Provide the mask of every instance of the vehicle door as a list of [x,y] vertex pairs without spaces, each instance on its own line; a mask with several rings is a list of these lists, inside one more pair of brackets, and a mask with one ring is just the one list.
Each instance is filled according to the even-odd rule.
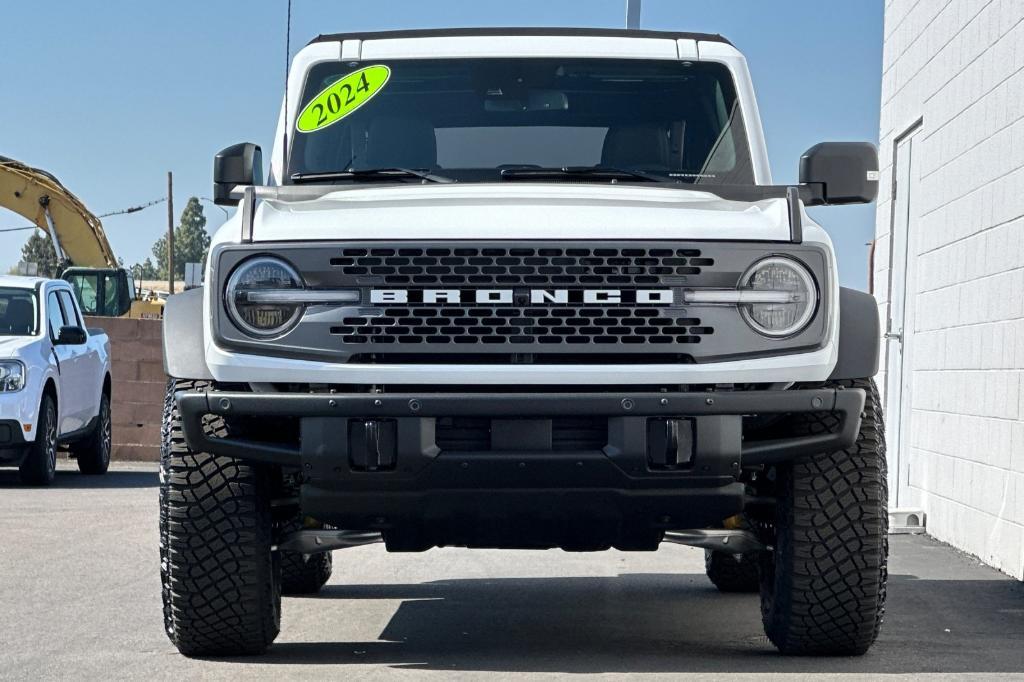
[[56,291],[52,289],[45,296],[45,312],[47,323],[47,330],[51,345],[52,362],[56,365],[59,386],[58,407],[58,434],[65,434],[80,428],[81,398],[75,393],[74,368],[75,352],[73,346],[57,344],[57,341],[61,328],[67,324]]
[[[100,350],[94,342],[87,340],[85,344],[71,346],[74,350],[74,358],[73,362],[75,375],[74,381],[78,384],[76,390],[81,393],[83,402],[82,418],[86,425],[89,420],[98,415],[100,395],[102,384],[103,361]],[[85,329],[85,324],[71,291],[66,289],[58,289],[58,295],[67,324]]]
[[57,380],[60,386],[57,408],[57,434],[65,434],[82,428],[82,413],[84,409],[84,400],[81,389],[81,366],[75,363],[81,353],[75,345],[59,343],[60,329],[69,325],[55,289],[51,289],[46,295],[46,321],[54,362],[57,368]]
[[100,288],[101,284],[99,274],[94,272],[73,272],[67,279],[74,289],[82,310],[87,315],[97,315],[100,311],[102,303]]

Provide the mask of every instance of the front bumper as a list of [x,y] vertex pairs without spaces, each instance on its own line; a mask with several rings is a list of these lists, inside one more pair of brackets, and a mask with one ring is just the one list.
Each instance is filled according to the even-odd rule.
[[[42,386],[36,386],[37,377],[30,370],[27,384],[23,389],[13,392],[0,392],[0,423],[8,424],[15,440],[20,443],[30,443],[35,440],[39,406],[42,393]],[[7,447],[1,443],[0,447]]]
[[23,459],[29,444],[24,440],[22,425],[18,420],[4,419],[0,421],[0,465],[12,466],[20,464]]
[[[182,392],[176,396],[188,445],[193,450],[300,469],[302,513],[349,530],[381,530],[391,550],[412,550],[446,544],[477,546],[654,549],[665,530],[711,526],[743,509],[745,488],[738,480],[742,469],[786,461],[800,456],[850,447],[856,438],[865,399],[863,390],[810,389],[802,390],[713,392],[301,394],[226,392]],[[837,427],[825,433],[767,439],[745,438],[745,418],[804,412],[834,412]],[[649,439],[651,419],[686,419],[692,426],[691,456],[681,465],[663,466],[652,463]],[[531,432],[550,433],[550,421],[574,416],[598,419],[606,425],[604,446],[563,450],[534,441]],[[211,413],[236,421],[298,420],[297,443],[234,436],[216,437],[203,430],[203,419]],[[491,439],[487,447],[446,449],[437,436],[439,420],[464,417],[489,419]],[[365,462],[365,440],[353,440],[351,427],[370,422],[393,424],[393,457],[388,468],[373,470],[356,464]]]

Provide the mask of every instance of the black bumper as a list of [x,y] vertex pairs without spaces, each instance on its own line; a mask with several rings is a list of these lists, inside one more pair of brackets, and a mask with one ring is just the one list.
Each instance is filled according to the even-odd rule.
[[[786,461],[799,456],[849,447],[856,438],[866,395],[860,390],[813,389],[809,390],[696,393],[575,393],[257,394],[240,392],[178,393],[177,399],[189,448],[196,451],[299,468],[302,474],[301,501],[304,513],[345,528],[383,530],[390,549],[419,549],[447,543],[476,546],[653,549],[666,528],[702,528],[743,510],[744,486],[737,481],[742,468]],[[827,433],[770,440],[744,439],[744,418],[802,412],[834,412],[838,427]],[[203,431],[202,420],[209,413],[240,420],[298,420],[297,443],[284,444],[243,437],[216,438]],[[665,466],[651,462],[651,422],[668,418],[685,420],[690,457],[681,464]],[[552,447],[550,424],[569,417],[585,417],[606,425],[604,444],[582,449]],[[439,436],[440,425],[455,418],[486,418],[491,439],[487,447],[447,447]],[[369,423],[388,424],[389,467],[367,470],[363,426]],[[363,436],[353,437],[353,425]]]
[[16,420],[0,420],[0,466],[6,466],[19,465],[27,452],[28,445],[24,439],[20,422]]

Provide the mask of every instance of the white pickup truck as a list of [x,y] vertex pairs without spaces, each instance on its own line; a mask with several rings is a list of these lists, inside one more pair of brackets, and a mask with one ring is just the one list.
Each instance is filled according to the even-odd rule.
[[[653,551],[666,542],[705,548],[709,579],[723,591],[760,591],[765,634],[786,654],[850,655],[867,652],[878,632],[884,608],[887,547],[884,435],[875,383],[880,335],[875,299],[840,286],[831,238],[803,207],[871,202],[878,190],[878,151],[869,143],[829,142],[811,147],[800,160],[799,184],[774,185],[750,75],[742,54],[720,35],[588,29],[497,28],[322,35],[296,54],[265,183],[260,149],[249,142],[226,148],[214,160],[214,199],[241,207],[215,235],[203,288],[169,298],[164,316],[165,362],[170,377],[162,444],[161,541],[165,629],[179,650],[192,656],[263,652],[279,631],[281,593],[315,591],[331,575],[330,550],[381,541],[394,553],[442,547]],[[793,106],[792,116],[814,122],[813,107]]]
[[58,447],[67,444],[82,474],[102,474],[108,469],[111,447],[111,425],[110,404],[111,388],[109,339],[102,330],[85,328],[81,311],[71,286],[66,281],[22,277],[0,276],[0,466],[18,466],[22,482],[34,485],[47,485],[54,479]]

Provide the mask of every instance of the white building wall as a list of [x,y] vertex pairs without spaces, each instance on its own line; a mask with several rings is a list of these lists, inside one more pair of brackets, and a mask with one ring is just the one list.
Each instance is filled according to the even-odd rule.
[[883,174],[877,214],[874,284],[884,328],[889,313],[890,241],[894,141],[919,119],[922,128],[914,143],[913,162],[918,180],[912,191],[909,248],[911,278],[907,284],[907,304],[910,315],[904,362],[911,373],[905,461],[910,466],[900,481],[900,505],[925,508],[929,533],[1020,579],[1024,579],[1024,243],[1024,0],[886,0],[880,145]]

